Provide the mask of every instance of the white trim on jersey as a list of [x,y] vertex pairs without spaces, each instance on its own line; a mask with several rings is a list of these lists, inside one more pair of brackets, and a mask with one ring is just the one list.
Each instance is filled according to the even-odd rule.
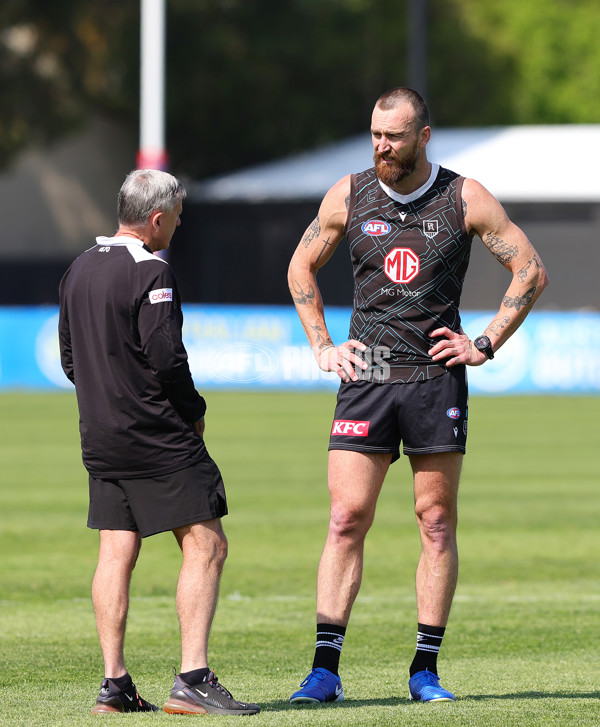
[[395,191],[385,184],[380,180],[378,180],[381,187],[387,196],[402,204],[407,204],[414,201],[419,198],[428,191],[435,181],[440,167],[439,164],[433,163],[432,164],[431,174],[425,184],[415,191],[407,195],[403,195]]
[[104,236],[97,236],[96,241],[97,245],[106,247],[111,246],[123,246],[127,248],[136,263],[149,260],[159,260],[167,265],[165,260],[147,251],[143,246],[143,241],[129,236],[117,236],[109,238]]

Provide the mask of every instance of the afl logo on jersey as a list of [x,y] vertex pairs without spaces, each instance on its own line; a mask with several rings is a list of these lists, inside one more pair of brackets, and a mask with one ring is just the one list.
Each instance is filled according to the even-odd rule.
[[379,220],[368,220],[362,224],[361,228],[362,232],[372,236],[378,236],[387,234],[391,231],[391,226],[387,222]]
[[458,419],[459,418],[461,413],[459,408],[457,407],[450,407],[452,408],[448,409],[446,413],[448,417],[454,420]]

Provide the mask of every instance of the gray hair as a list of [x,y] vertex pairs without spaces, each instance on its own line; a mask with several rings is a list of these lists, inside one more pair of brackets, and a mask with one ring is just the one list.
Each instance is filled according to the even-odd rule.
[[181,200],[185,199],[186,191],[181,182],[169,173],[151,169],[131,171],[127,176],[119,192],[117,207],[118,221],[120,226],[138,226],[146,224],[154,211],[171,212]]

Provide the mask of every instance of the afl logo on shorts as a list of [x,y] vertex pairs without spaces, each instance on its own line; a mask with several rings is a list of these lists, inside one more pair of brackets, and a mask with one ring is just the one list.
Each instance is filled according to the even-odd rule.
[[391,231],[391,226],[387,222],[379,220],[368,220],[362,224],[361,228],[362,232],[372,236],[378,236],[387,234]]
[[458,419],[459,418],[461,413],[459,408],[457,407],[453,407],[449,409],[448,409],[446,413],[448,417],[454,420]]

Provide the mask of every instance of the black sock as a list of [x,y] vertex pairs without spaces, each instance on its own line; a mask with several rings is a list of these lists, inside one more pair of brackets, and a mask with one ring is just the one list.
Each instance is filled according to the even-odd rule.
[[324,668],[338,676],[339,662],[346,629],[345,627],[324,623],[318,623],[315,654],[312,668]]
[[202,668],[179,674],[179,675],[188,685],[192,685],[199,684],[205,681],[208,676],[210,672],[210,668]]
[[410,668],[410,677],[420,671],[427,670],[437,675],[437,658],[445,631],[444,627],[429,626],[424,624],[419,623],[417,637],[416,653]]
[[130,686],[132,683],[132,679],[129,673],[126,673],[124,676],[116,678],[109,678],[114,684],[118,689],[123,690]]

